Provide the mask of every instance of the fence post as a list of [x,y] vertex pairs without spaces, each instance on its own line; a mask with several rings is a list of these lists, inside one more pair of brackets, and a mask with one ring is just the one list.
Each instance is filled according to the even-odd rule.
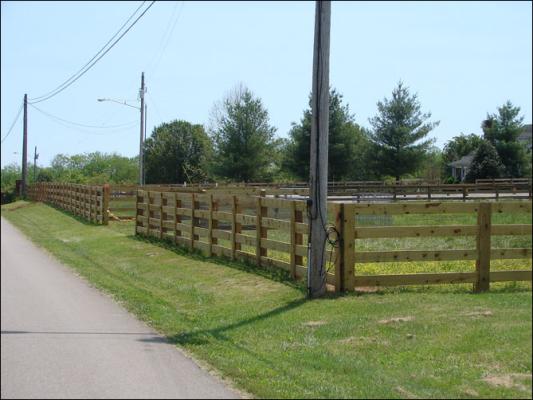
[[344,208],[344,204],[335,203],[333,204],[335,219],[335,228],[339,235],[339,240],[337,246],[331,251],[335,251],[334,257],[335,261],[334,272],[334,280],[335,292],[339,292],[345,289],[343,288],[344,274],[343,245],[342,234],[343,230]]
[[236,220],[237,210],[237,199],[235,195],[233,195],[232,198],[232,214],[231,235],[231,249],[232,257],[231,255],[232,260],[235,260],[236,258],[237,242],[236,244],[237,224]]
[[[181,206],[181,202],[180,200],[180,205],[178,206],[177,194],[178,193],[174,192],[173,201],[173,212],[174,210],[173,226],[174,238],[173,243],[175,244],[177,243],[178,231],[177,227],[178,219],[178,212],[177,208]],[[181,235],[181,231],[179,231],[180,236]]]
[[190,238],[190,250],[192,251],[194,248],[194,241],[195,237],[194,232],[195,221],[194,212],[196,203],[195,198],[195,194],[191,192],[191,219]]
[[490,286],[490,269],[491,247],[491,203],[479,203],[477,224],[478,222],[478,234],[476,240],[477,255],[476,266],[477,280],[474,284],[474,291],[479,292],[488,291]]
[[290,203],[290,273],[292,278],[296,280],[296,201],[292,200]]
[[143,214],[143,210],[140,210],[139,207],[139,190],[137,187],[135,194],[136,194],[135,201],[135,235],[139,234],[138,233],[139,220],[139,216],[142,216]]
[[208,222],[208,236],[207,241],[208,239],[208,257],[210,257],[213,255],[213,251],[212,247],[213,243],[213,195],[209,193],[208,200],[209,201],[208,208],[209,215]]
[[343,291],[353,291],[355,286],[355,275],[354,271],[355,257],[355,248],[354,244],[355,240],[355,234],[354,230],[355,220],[355,209],[353,204],[343,204],[341,239],[339,249],[341,251],[343,263],[342,266],[342,273],[341,286]]
[[[163,200],[164,202],[163,196],[163,192],[159,192],[159,239],[161,240],[163,237],[164,230],[163,223],[164,219],[163,210]],[[165,201],[166,203],[166,198]]]
[[261,238],[267,238],[267,229],[262,227],[262,218],[267,216],[267,208],[262,206],[262,199],[266,194],[266,190],[262,189],[258,198],[257,196],[256,217],[256,251],[257,265],[261,267],[261,257],[267,257],[267,249],[261,247]]
[[109,215],[108,210],[109,206],[110,190],[110,185],[108,184],[104,184],[103,188],[103,192],[102,213],[102,224],[107,225],[108,225],[109,219]]

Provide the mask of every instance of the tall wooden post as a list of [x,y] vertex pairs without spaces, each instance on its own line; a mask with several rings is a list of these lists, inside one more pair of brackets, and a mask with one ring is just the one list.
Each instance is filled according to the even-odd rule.
[[20,195],[23,199],[26,195],[27,179],[27,94],[24,95],[23,116],[23,137],[22,160],[22,180],[20,188]]
[[325,260],[326,228],[328,223],[327,216],[328,135],[329,131],[329,61],[331,2],[318,0],[316,4],[313,67],[311,144],[310,149],[310,198],[311,202],[309,211],[310,219],[310,236],[311,246],[308,257],[308,296],[313,298],[322,296],[326,291],[324,266]]

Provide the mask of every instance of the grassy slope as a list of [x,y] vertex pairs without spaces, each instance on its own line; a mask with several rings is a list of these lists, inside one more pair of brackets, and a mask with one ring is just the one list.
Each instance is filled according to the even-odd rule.
[[[237,264],[210,261],[134,238],[132,223],[115,223],[107,227],[86,224],[45,205],[19,203],[2,207],[2,214],[38,243],[100,288],[110,293],[127,308],[178,344],[213,366],[239,386],[259,397],[356,397],[361,398],[436,397],[443,398],[486,397],[531,397],[532,313],[530,284],[497,284],[490,293],[473,295],[469,285],[392,289],[380,294],[350,295],[306,302],[302,289],[289,283],[266,278]],[[382,323],[395,317],[409,317],[404,321]]]

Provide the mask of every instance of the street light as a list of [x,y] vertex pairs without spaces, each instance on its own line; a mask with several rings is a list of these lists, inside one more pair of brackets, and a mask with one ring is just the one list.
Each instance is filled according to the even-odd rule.
[[145,135],[146,129],[146,125],[145,114],[147,107],[144,101],[144,94],[146,90],[144,84],[144,73],[143,71],[141,81],[141,88],[139,92],[141,102],[141,106],[139,107],[126,103],[126,101],[119,101],[114,99],[104,98],[98,98],[97,101],[100,102],[108,101],[131,107],[140,110],[140,139],[139,162],[139,183],[141,186],[144,185],[144,160],[143,139]]

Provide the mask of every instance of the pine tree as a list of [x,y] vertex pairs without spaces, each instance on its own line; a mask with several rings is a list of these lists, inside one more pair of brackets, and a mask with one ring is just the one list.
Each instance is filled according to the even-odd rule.
[[373,128],[371,136],[373,147],[373,153],[374,167],[380,174],[394,176],[398,182],[401,176],[416,171],[424,160],[427,152],[434,140],[430,139],[425,139],[428,134],[439,122],[424,122],[431,117],[430,113],[423,114],[420,110],[421,107],[416,95],[411,95],[403,83],[399,82],[397,88],[393,90],[391,100],[385,99],[377,104],[379,114],[369,120]]

